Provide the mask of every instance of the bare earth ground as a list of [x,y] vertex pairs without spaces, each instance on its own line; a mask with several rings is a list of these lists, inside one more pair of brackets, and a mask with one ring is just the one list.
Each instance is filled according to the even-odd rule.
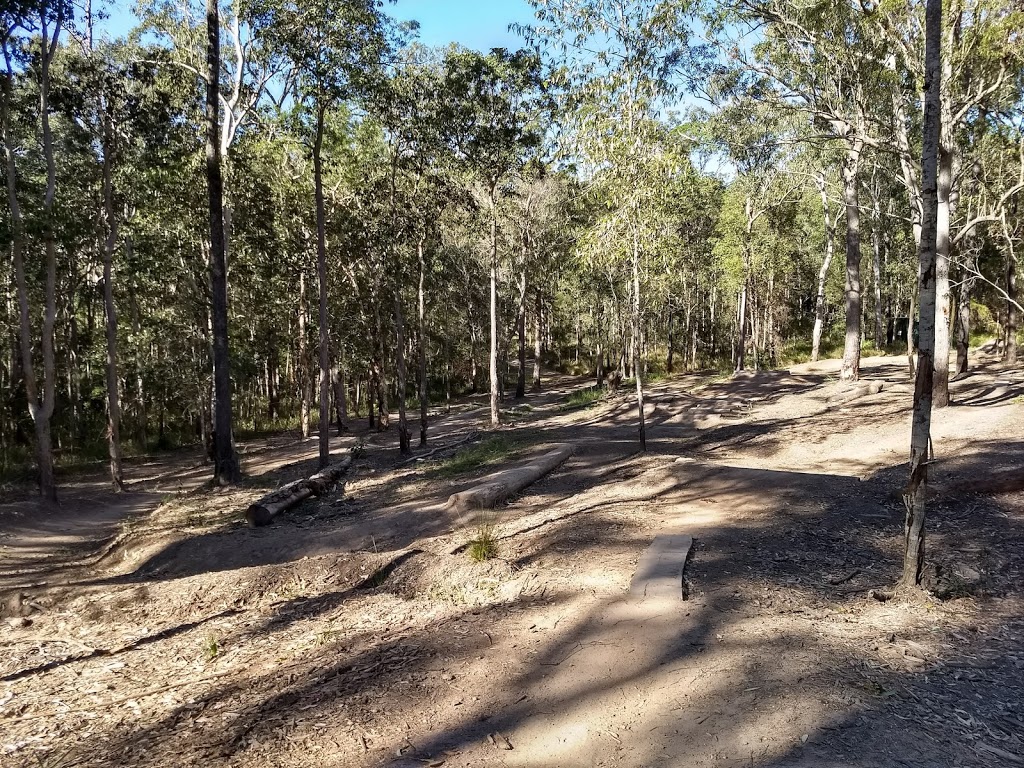
[[[476,530],[453,530],[442,503],[494,467],[448,480],[432,460],[400,464],[391,434],[336,439],[338,452],[368,438],[343,493],[308,503],[259,530],[240,524],[245,506],[270,488],[313,469],[316,443],[280,438],[244,446],[249,481],[228,492],[204,487],[207,469],[186,453],[129,468],[134,492],[114,498],[99,476],[73,479],[56,514],[24,500],[0,504],[0,596],[21,595],[30,625],[0,624],[0,766],[746,766],[750,767],[1024,766],[1024,374],[981,356],[975,374],[952,384],[955,406],[935,414],[929,534],[931,594],[905,594],[883,603],[871,595],[898,577],[911,396],[904,357],[865,360],[864,377],[887,382],[881,393],[839,403],[835,361],[733,378],[685,375],[651,387],[649,452],[637,453],[634,405],[625,392],[584,410],[563,411],[564,395],[589,382],[564,378],[512,410],[504,432],[527,456],[553,442],[574,442],[575,457],[496,514],[500,558],[476,565],[463,549]],[[627,587],[639,557],[656,534],[691,533],[696,543],[687,571],[688,600],[669,604],[627,600]],[[477,401],[465,403],[432,426],[432,449],[483,427],[487,410]]]

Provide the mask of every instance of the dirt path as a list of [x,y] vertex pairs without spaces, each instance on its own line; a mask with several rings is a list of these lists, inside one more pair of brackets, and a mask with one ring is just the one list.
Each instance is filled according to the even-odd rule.
[[[829,363],[721,381],[709,376],[685,376],[651,387],[649,452],[636,453],[634,408],[626,392],[583,410],[564,410],[564,396],[585,382],[568,380],[515,413],[502,432],[525,456],[559,440],[577,443],[577,455],[494,516],[499,559],[473,564],[463,546],[476,531],[455,531],[436,510],[445,497],[488,469],[448,478],[431,462],[399,465],[389,438],[375,438],[341,497],[312,502],[266,529],[247,530],[237,523],[247,498],[303,467],[294,447],[267,451],[262,478],[229,493],[189,491],[141,517],[117,557],[74,571],[75,585],[33,592],[41,607],[29,628],[0,630],[7,651],[0,665],[0,765],[46,765],[411,766],[901,766],[1011,766],[1024,763],[1024,495],[1019,484],[1024,464],[1024,376],[982,359],[980,372],[954,384],[955,406],[936,415],[933,477],[940,490],[930,509],[931,586],[949,599],[915,595],[879,603],[870,590],[892,584],[898,574],[910,396],[903,359],[865,360],[865,375],[886,382],[880,393],[841,403]],[[640,554],[656,534],[687,533],[695,537],[686,602],[648,604],[627,599],[628,584]],[[486,411],[465,409],[436,425],[436,440],[453,441],[480,427]]]

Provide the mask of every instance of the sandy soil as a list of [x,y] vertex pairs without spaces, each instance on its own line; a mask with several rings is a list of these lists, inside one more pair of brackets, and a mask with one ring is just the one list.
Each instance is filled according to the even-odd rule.
[[[510,405],[504,433],[520,447],[509,466],[555,442],[574,442],[575,457],[493,515],[499,557],[474,564],[464,549],[477,530],[454,530],[443,501],[495,467],[446,478],[435,460],[401,462],[390,435],[358,434],[336,440],[336,451],[367,443],[343,492],[306,503],[265,529],[247,530],[240,521],[249,501],[314,467],[315,444],[284,437],[246,446],[248,479],[240,488],[220,492],[204,485],[206,470],[194,456],[163,457],[129,469],[134,492],[113,498],[97,476],[75,478],[58,513],[21,501],[0,505],[0,591],[7,605],[0,631],[0,766],[599,766],[1024,766],[1024,374],[980,357],[974,374],[952,384],[954,406],[936,413],[929,530],[929,591],[875,600],[898,576],[911,394],[903,357],[864,360],[864,377],[884,382],[880,393],[844,401],[834,361],[722,380],[710,375],[683,375],[650,387],[648,452],[637,451],[634,404],[625,392],[582,410],[564,410],[565,395],[590,382],[561,378],[545,393]],[[687,572],[688,600],[670,603],[630,600],[626,592],[638,559],[656,534],[689,533],[696,541]],[[433,425],[431,450],[484,428],[486,409],[471,399]]]

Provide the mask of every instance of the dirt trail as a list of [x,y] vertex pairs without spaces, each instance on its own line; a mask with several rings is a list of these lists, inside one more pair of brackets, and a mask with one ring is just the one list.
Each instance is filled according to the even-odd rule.
[[[142,517],[125,559],[73,570],[76,585],[35,592],[41,608],[28,629],[0,629],[8,651],[0,665],[0,765],[54,765],[401,766],[858,766],[1004,766],[1024,763],[1024,493],[1000,487],[1024,467],[1024,375],[980,357],[978,373],[954,384],[954,407],[936,414],[934,479],[941,490],[930,508],[931,585],[948,599],[914,595],[879,603],[870,590],[893,584],[898,573],[910,399],[904,359],[865,360],[863,375],[885,381],[882,392],[839,404],[830,363],[730,379],[688,375],[651,386],[648,453],[635,451],[635,406],[626,392],[585,409],[565,410],[564,395],[587,382],[562,379],[557,389],[518,407],[502,432],[528,456],[554,442],[572,440],[578,451],[568,462],[494,515],[499,559],[473,564],[463,547],[476,530],[456,530],[435,512],[444,497],[494,468],[448,478],[430,462],[399,463],[389,436],[375,437],[341,496],[315,501],[255,532],[237,524],[246,499],[302,468],[303,456],[285,445],[266,454],[266,474],[235,492],[189,492]],[[655,535],[692,534],[696,543],[687,574],[690,600],[670,605],[629,601],[628,585],[638,558]],[[463,409],[436,425],[437,441],[454,441],[483,425],[484,409]]]

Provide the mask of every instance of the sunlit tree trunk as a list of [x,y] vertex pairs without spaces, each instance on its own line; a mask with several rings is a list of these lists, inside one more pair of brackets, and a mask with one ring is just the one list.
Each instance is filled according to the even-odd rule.
[[815,306],[815,316],[812,334],[812,344],[811,361],[817,361],[820,354],[820,345],[823,329],[826,304],[826,285],[828,273],[834,254],[835,226],[831,216],[827,194],[824,174],[818,173],[815,178],[822,203],[823,217],[825,234],[824,257],[818,276]]
[[864,142],[858,138],[849,138],[847,142],[847,155],[842,170],[844,203],[847,223],[846,246],[846,280],[845,284],[846,314],[844,354],[840,378],[845,381],[857,380],[859,376],[861,341],[861,301],[860,259],[859,169]]
[[300,427],[302,439],[308,438],[310,434],[310,416],[311,386],[307,343],[307,307],[305,277],[305,273],[303,269],[299,274],[298,336],[297,362],[300,404]]
[[870,187],[872,201],[872,266],[874,331],[873,342],[876,349],[881,349],[883,345],[882,265],[884,244],[881,217],[881,207],[879,196],[878,184],[876,180]]
[[425,290],[426,261],[424,256],[423,239],[420,238],[417,249],[419,266],[418,299],[418,353],[419,383],[420,423],[420,437],[419,444],[422,448],[427,445],[429,395],[427,361],[427,348]]
[[[542,330],[541,326],[542,314],[542,296],[541,291],[538,287],[535,292],[534,325],[534,361],[531,391],[540,392],[542,385],[541,378],[542,356]],[[600,357],[600,349],[597,356]]]
[[632,267],[632,323],[633,327],[632,340],[632,347],[634,358],[633,374],[635,382],[638,411],[638,428],[640,445],[642,450],[646,450],[646,430],[644,408],[644,392],[642,380],[642,366],[638,364],[640,355],[641,331],[640,325],[641,321],[640,266],[640,250],[637,236],[634,231],[633,240]]
[[490,251],[489,255],[490,279],[489,285],[490,291],[489,303],[490,315],[490,336],[489,359],[490,389],[490,419],[492,427],[500,424],[499,401],[498,340],[499,331],[498,324],[497,290],[498,274],[497,229],[497,210],[496,205],[497,183],[492,182],[490,192],[490,210],[491,214],[490,231]]
[[936,308],[936,251],[945,245],[937,240],[942,234],[937,225],[938,211],[940,111],[940,75],[941,0],[927,0],[926,13],[925,84],[925,102],[922,163],[923,210],[920,255],[920,278],[921,314],[919,348],[919,361],[915,386],[911,441],[910,480],[906,490],[905,551],[901,584],[913,587],[921,582],[925,555],[925,503],[927,487],[934,368],[933,359],[935,338]]
[[526,391],[526,309],[527,291],[526,270],[525,262],[519,277],[519,296],[517,316],[516,321],[518,341],[518,372],[515,398],[524,398]]
[[4,46],[5,66],[0,103],[0,125],[3,129],[8,195],[12,224],[12,258],[18,295],[21,361],[29,412],[34,424],[39,485],[42,496],[50,502],[56,502],[57,496],[51,440],[51,421],[54,410],[56,390],[56,371],[54,341],[54,329],[56,318],[56,245],[52,222],[53,205],[56,188],[56,169],[49,113],[50,65],[56,50],[63,19],[63,4],[57,4],[56,18],[50,19],[47,5],[41,7],[39,16],[42,48],[39,82],[39,111],[42,127],[43,149],[46,171],[46,183],[43,209],[45,225],[43,232],[46,271],[41,339],[43,370],[42,392],[40,397],[35,373],[30,305],[24,262],[25,230],[17,198],[17,172],[10,116],[13,82],[13,70],[8,48]]

